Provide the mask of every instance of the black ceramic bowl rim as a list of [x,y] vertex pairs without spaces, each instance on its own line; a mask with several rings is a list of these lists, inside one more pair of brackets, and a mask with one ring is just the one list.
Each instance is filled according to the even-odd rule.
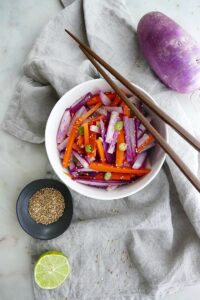
[[[28,234],[34,238],[42,240],[49,240],[57,237],[66,231],[70,225],[72,218],[73,212],[73,208],[72,197],[66,185],[59,181],[51,179],[39,179],[31,182],[23,188],[18,197],[16,205],[16,212],[19,223],[24,231]],[[63,195],[65,203],[65,207],[63,215],[55,222],[51,224],[47,225],[40,224],[35,222],[31,217],[28,211],[28,206],[31,196],[39,190],[43,188],[48,188],[54,188],[59,191]]]

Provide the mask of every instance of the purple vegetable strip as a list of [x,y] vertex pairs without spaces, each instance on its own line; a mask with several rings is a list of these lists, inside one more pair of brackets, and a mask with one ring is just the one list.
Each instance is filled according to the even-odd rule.
[[67,135],[68,135],[70,134],[73,126],[76,119],[87,112],[86,108],[83,106],[75,113],[74,117],[73,115],[73,120],[72,118],[69,128],[68,126]]
[[72,170],[76,168],[73,160],[70,161],[69,169]]
[[[141,168],[146,168],[150,168],[150,162],[148,158],[148,153],[149,155],[148,151],[145,152],[147,153],[146,157],[143,162],[141,166]],[[149,161],[149,167],[147,165]],[[141,154],[142,154],[142,153],[141,152]],[[147,161],[148,161],[148,162],[147,163]]]
[[107,151],[109,144],[104,143],[106,144],[105,147],[106,150],[104,150],[105,152],[105,154],[107,162],[112,164],[115,163],[115,153],[111,154],[107,152]]
[[63,159],[64,157],[64,155],[65,151],[61,151],[59,154],[60,159]]
[[95,171],[89,168],[78,167],[77,170],[79,172],[93,173],[97,174],[98,172]]
[[138,126],[139,126],[138,122],[139,122],[137,118],[134,118],[134,122],[135,134],[135,146],[133,150],[133,152],[135,155],[133,159],[133,162],[135,162],[137,158],[137,154],[138,140]]
[[125,139],[127,146],[126,153],[127,157],[126,157],[128,162],[132,163],[133,161],[133,156],[131,143],[130,130],[129,124],[129,120],[127,116],[124,116],[123,121],[124,119],[124,127],[125,135]]
[[75,167],[71,169],[69,167],[69,171],[71,175],[76,176],[78,175],[77,170],[77,168]]
[[138,140],[138,143],[137,147],[139,147],[148,139],[149,135],[146,133]]
[[127,167],[131,167],[131,164],[127,161],[126,160],[123,164],[123,166]]
[[89,166],[88,162],[85,157],[84,157],[77,152],[73,150],[73,154],[80,163],[84,168],[88,168]]
[[120,114],[114,111],[111,114],[109,122],[107,131],[106,136],[106,137],[105,141],[110,144],[112,140],[114,133],[115,129],[115,125],[118,119],[119,115]]
[[123,113],[123,111],[122,107],[116,107],[108,106],[104,108],[105,111],[109,111],[110,112],[115,111],[119,113]]
[[99,127],[98,127],[95,125],[91,125],[90,127],[90,131],[97,133],[100,133],[100,131]]
[[145,150],[145,152],[138,154],[137,158],[132,167],[132,168],[137,169],[142,168],[142,166],[144,163],[147,157],[147,153],[148,154]]
[[135,157],[136,153],[136,139],[135,132],[136,134],[135,129],[135,123],[133,118],[131,118],[127,121],[129,121],[130,135],[131,144],[133,156]]
[[105,138],[105,127],[104,123],[102,119],[100,119],[100,130],[101,136],[104,141]]
[[59,126],[57,134],[57,143],[61,143],[65,138],[71,119],[70,111],[68,110],[67,109],[64,113]]
[[109,154],[107,151],[108,145],[105,141],[105,126],[103,121],[101,119],[100,121],[100,131],[103,142],[103,146],[107,162],[110,163],[114,163],[115,159],[115,154]]
[[61,151],[65,149],[68,141],[69,137],[65,138],[62,142],[63,143],[60,143],[57,147],[58,150]]
[[[143,133],[145,134],[138,140],[138,147],[139,147],[148,139],[149,135],[147,133]],[[155,146],[156,142],[154,140],[152,143],[148,145],[143,149],[141,153],[147,150],[148,149],[153,148],[151,147]]]
[[111,103],[110,99],[101,91],[100,90],[99,96],[101,100],[102,103],[106,106],[110,105]]
[[113,154],[114,152],[117,141],[118,135],[118,131],[115,131],[111,142],[107,151],[109,154]]
[[95,112],[101,115],[103,115],[107,116],[107,110],[106,112],[105,107],[101,107]]
[[92,97],[92,93],[89,92],[80,99],[75,102],[76,103],[72,105],[70,109],[71,114],[72,113],[76,113],[79,109],[85,105],[88,100]]
[[[138,126],[138,136],[137,134],[138,139],[140,139],[146,131],[146,130],[145,126],[141,123],[138,122],[140,121],[137,121],[139,125]],[[150,123],[152,119],[152,118],[149,114],[146,118]]]
[[82,174],[90,176],[94,176],[99,173],[94,171],[89,168],[85,168],[81,166],[75,166],[74,164],[74,167],[70,169],[70,173],[74,176],[77,177],[81,174],[79,173],[84,173]]
[[147,129],[145,127],[141,122],[138,127],[138,131],[141,132],[143,132]]
[[134,121],[135,123],[135,146],[137,149],[138,145],[138,121],[135,117]]
[[107,187],[108,185],[107,183],[103,182],[104,183],[100,182],[91,182],[91,180],[77,179],[74,180],[79,183],[88,185],[98,187]]
[[120,185],[124,184],[129,183],[129,181],[119,180],[106,180],[108,181],[104,180],[90,179],[78,179],[78,177],[74,179],[76,180],[74,181],[88,185],[94,186],[105,187],[112,185],[112,186],[115,185]]
[[68,168],[70,174],[74,176],[77,175],[77,169],[75,165],[73,160],[71,158],[70,164]]
[[[138,129],[140,130],[138,131],[145,132],[146,130],[146,128],[145,127],[141,122]],[[149,114],[146,118],[150,123],[152,119],[152,118]]]
[[147,130],[144,130],[139,127],[138,126],[138,130],[137,139],[140,139],[146,131]]

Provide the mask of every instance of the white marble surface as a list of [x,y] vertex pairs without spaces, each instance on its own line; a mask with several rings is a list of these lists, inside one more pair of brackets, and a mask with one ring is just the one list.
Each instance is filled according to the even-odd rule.
[[[0,300],[34,300],[31,278],[32,270],[29,245],[30,239],[22,230],[18,224],[16,217],[15,210],[16,199],[22,187],[32,180],[45,177],[45,173],[47,161],[45,150],[43,145],[34,145],[22,142],[9,135],[0,130],[0,160],[1,164],[0,173]],[[31,48],[35,39],[46,22],[62,8],[58,0],[20,0],[16,1],[10,0],[0,1],[0,60],[1,64],[0,75],[0,97],[1,101],[0,108],[0,122],[6,110],[15,86],[21,74],[23,61]],[[161,1],[157,0],[145,0],[137,1],[127,0],[136,24],[141,16],[145,13],[152,10],[159,10],[169,15],[190,31],[196,39],[200,39],[200,4],[199,0],[184,0],[180,1],[176,0],[165,0]],[[182,104],[186,113],[193,123],[198,134],[200,131],[200,101],[194,92],[189,103],[180,98]],[[179,300],[198,299],[200,292],[200,285],[193,287],[187,287],[175,295],[169,296],[162,300]]]

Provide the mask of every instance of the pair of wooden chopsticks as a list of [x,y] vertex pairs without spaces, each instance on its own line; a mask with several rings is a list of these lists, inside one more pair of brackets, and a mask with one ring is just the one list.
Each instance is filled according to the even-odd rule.
[[145,94],[125,78],[99,56],[85,44],[69,31],[65,29],[66,33],[67,33],[78,43],[81,50],[88,58],[102,76],[110,85],[115,91],[118,95],[127,105],[134,113],[136,116],[154,137],[163,150],[167,153],[182,172],[200,193],[200,181],[192,172],[171,147],[157,131],[143,115],[137,108],[134,104],[132,104],[126,96],[118,87],[115,83],[107,74],[102,68],[100,64],[106,69],[125,86],[143,102],[147,106],[153,111],[165,122],[173,128],[180,135],[197,150],[200,151],[200,142],[196,139],[158,106],[152,102],[151,98]]

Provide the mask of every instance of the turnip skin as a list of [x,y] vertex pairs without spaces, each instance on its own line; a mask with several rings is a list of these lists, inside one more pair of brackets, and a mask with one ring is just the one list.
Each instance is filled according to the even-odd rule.
[[142,17],[138,25],[137,32],[139,45],[147,61],[152,69],[157,75],[166,85],[175,90],[182,93],[188,93],[200,88],[200,45],[193,39],[191,35],[184,30],[181,26],[165,15],[159,12],[150,12]]

